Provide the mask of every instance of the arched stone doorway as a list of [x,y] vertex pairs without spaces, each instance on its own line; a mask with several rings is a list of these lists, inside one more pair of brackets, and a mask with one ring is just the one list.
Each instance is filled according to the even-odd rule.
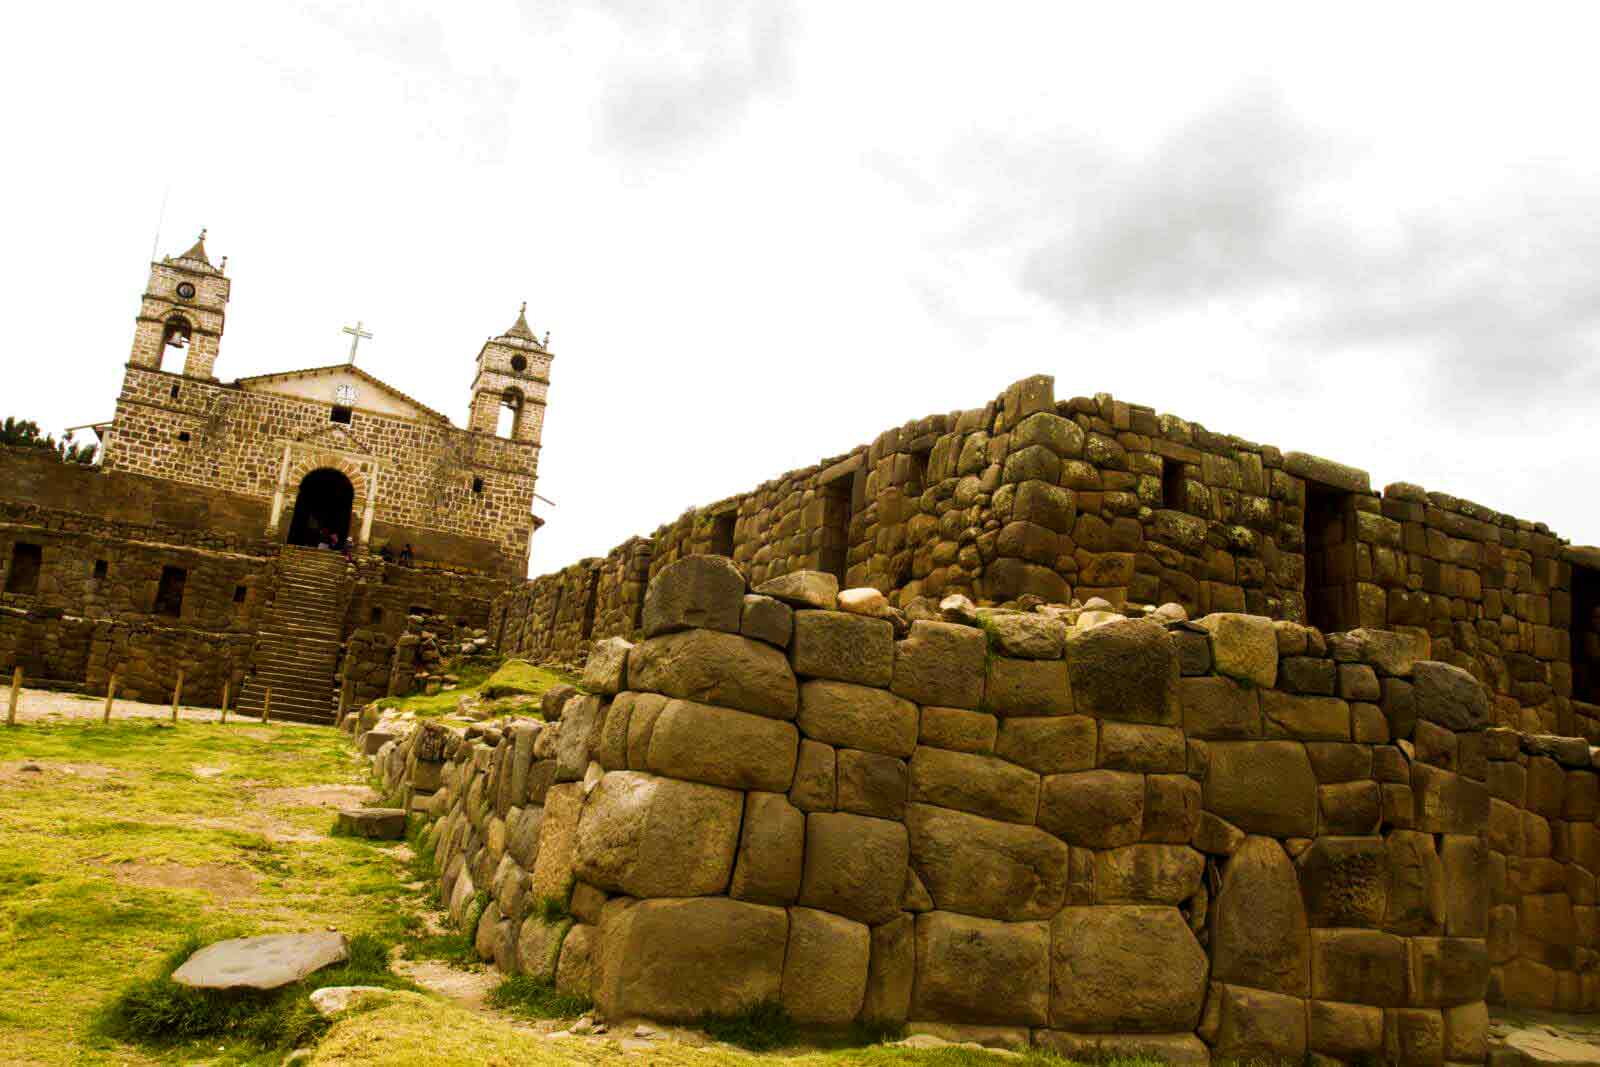
[[350,532],[354,489],[348,477],[340,471],[329,467],[322,467],[307,473],[299,484],[286,541],[292,545],[315,546],[322,542],[324,529],[331,531],[342,541]]

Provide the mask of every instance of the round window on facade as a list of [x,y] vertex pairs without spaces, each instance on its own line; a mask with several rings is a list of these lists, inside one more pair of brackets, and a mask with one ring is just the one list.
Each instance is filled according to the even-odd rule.
[[519,353],[511,357],[510,364],[513,370],[520,373],[526,370],[527,364],[527,358]]
[[181,282],[176,289],[177,295],[182,299],[187,300],[192,299],[195,295],[195,288],[190,282]]

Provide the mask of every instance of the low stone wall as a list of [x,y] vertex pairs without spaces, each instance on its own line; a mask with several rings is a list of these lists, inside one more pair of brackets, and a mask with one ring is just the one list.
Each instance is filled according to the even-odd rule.
[[482,957],[593,996],[606,1016],[688,1021],[774,998],[808,1026],[880,1019],[947,1036],[1048,1048],[1068,1055],[1155,1054],[1177,1064],[1254,1056],[1467,1063],[1487,1057],[1487,999],[1591,1011],[1600,1006],[1596,932],[1596,776],[1588,744],[1494,727],[1488,692],[1462,668],[1429,659],[1426,635],[1364,630],[1330,636],[1292,622],[1225,613],[1187,622],[1175,604],[1143,619],[1065,608],[975,611],[957,598],[942,619],[906,620],[866,595],[840,599],[827,575],[787,574],[752,591],[728,560],[700,556],[664,567],[648,587],[637,644],[599,642],[583,679],[589,693],[552,692],[541,721],[454,731],[384,722],[367,739],[383,781],[432,818],[429,835],[453,918],[472,924]]
[[29,685],[80,689],[95,694],[105,693],[112,670],[118,675],[118,694],[128,699],[161,702],[171,698],[179,670],[184,672],[183,702],[188,705],[219,706],[225,681],[231,679],[233,698],[237,698],[246,666],[253,651],[254,638],[246,634],[79,617],[58,612],[29,612],[0,606],[0,674],[9,679],[12,669],[20,666]]

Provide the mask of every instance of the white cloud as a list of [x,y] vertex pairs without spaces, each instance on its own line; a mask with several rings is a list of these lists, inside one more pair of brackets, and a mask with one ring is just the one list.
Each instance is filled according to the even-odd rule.
[[1583,5],[1545,5],[1513,22],[1502,6],[1351,4],[1324,19],[1283,5],[1001,4],[981,9],[916,5],[501,3],[474,4],[169,5],[159,21],[125,5],[33,6],[15,17],[0,65],[13,158],[1,176],[11,348],[0,409],[61,427],[110,414],[163,189],[172,189],[160,251],[176,252],[205,224],[236,282],[218,372],[228,377],[339,359],[342,324],[361,317],[377,335],[362,351],[367,368],[461,420],[477,345],[509,324],[521,299],[557,351],[539,490],[559,503],[535,541],[534,572],[548,570],[927,413],[982,403],[1016,376],[1054,372],[1060,396],[1108,390],[1243,436],[1324,454],[1536,519],[1579,541],[1600,541],[1600,501],[1579,488],[1600,476],[1590,399],[1597,381],[1596,176],[1600,154],[1586,135],[1597,78],[1585,52],[1594,28]]

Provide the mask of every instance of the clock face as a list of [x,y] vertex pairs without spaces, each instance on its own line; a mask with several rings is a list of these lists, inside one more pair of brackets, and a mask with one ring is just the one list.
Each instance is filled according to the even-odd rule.
[[346,383],[338,386],[335,394],[337,403],[342,406],[349,407],[354,405],[358,395],[356,389],[353,385]]
[[176,289],[177,294],[181,299],[188,300],[193,298],[195,294],[195,288],[190,282],[181,282]]

